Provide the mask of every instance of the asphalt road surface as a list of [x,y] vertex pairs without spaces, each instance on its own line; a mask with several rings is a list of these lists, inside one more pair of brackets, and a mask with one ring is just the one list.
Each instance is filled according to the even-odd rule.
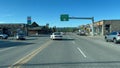
[[73,33],[68,33],[70,34],[64,35],[64,40],[51,40],[50,41],[49,36],[37,37],[28,37],[27,40],[0,40],[0,68],[119,68],[120,66],[120,44],[115,44],[111,42],[105,42],[104,38],[102,37],[79,36]]

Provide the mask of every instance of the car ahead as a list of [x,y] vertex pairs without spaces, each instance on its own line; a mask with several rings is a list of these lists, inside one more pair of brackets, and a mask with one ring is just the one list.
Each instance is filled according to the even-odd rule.
[[108,43],[108,41],[114,41],[112,42],[116,43],[120,42],[120,32],[112,32],[109,34],[105,35],[105,39]]
[[59,32],[63,35],[65,35],[65,33],[63,32]]
[[25,34],[21,33],[17,33],[15,37],[16,37],[17,40],[25,40]]
[[8,37],[8,35],[6,34],[0,34],[0,39],[7,39]]
[[63,36],[62,35],[60,32],[54,32],[54,34],[53,32],[51,36],[50,34],[50,38],[53,40],[58,39],[62,39]]
[[80,31],[76,34],[82,36],[86,36],[86,32],[84,31]]

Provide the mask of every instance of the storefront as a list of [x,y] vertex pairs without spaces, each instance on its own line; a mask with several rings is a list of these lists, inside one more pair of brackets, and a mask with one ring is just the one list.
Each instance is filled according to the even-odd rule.
[[110,33],[111,32],[116,31],[120,31],[120,20],[100,20],[102,21],[95,22],[94,25],[94,31],[96,35],[105,35]]

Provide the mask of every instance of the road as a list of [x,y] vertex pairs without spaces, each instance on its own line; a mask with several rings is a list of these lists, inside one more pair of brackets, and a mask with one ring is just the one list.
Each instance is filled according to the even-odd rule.
[[73,33],[68,33],[70,34],[64,35],[64,40],[51,40],[50,41],[49,36],[39,37],[30,37],[26,40],[25,41],[17,40],[1,40],[0,47],[0,68],[119,68],[120,66],[120,44],[115,44],[111,42],[104,42],[106,41],[102,38],[104,37],[93,37],[87,36],[89,37],[83,36],[79,36]]

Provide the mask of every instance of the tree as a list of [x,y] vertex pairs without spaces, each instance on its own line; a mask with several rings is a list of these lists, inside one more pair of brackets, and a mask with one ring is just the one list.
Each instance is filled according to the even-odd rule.
[[52,31],[55,32],[57,31],[56,26],[54,26]]
[[49,24],[47,22],[46,27],[47,28],[49,29]]

